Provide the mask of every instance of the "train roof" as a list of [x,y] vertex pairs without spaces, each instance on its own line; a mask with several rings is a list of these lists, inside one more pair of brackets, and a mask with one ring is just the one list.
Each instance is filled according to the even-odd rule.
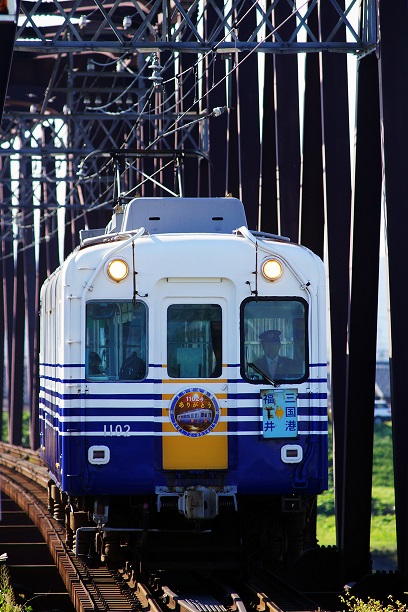
[[161,233],[211,233],[215,232],[230,233],[239,227],[247,225],[243,204],[239,199],[230,197],[218,198],[182,198],[162,197],[160,198],[136,198],[127,205],[123,215],[122,231],[128,231],[144,227],[150,234]]
[[126,233],[137,230],[143,227],[150,234],[181,233],[230,233],[242,226],[247,227],[247,222],[243,204],[239,199],[231,197],[211,198],[140,197],[132,199],[124,208],[116,207],[111,221],[105,229],[81,231],[81,240],[114,233]]

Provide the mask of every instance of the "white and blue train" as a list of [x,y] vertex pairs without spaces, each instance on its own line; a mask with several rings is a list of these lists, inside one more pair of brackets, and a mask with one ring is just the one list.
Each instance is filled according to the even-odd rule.
[[177,421],[180,423],[193,423],[199,425],[204,425],[212,420],[212,414],[211,410],[205,409],[196,409],[181,413],[177,415]]
[[321,260],[306,248],[281,237],[248,230],[242,202],[234,198],[135,198],[123,207],[117,206],[107,229],[82,231],[80,245],[46,281],[41,292],[40,407],[41,453],[50,471],[49,501],[55,517],[66,521],[69,538],[80,552],[79,538],[105,559],[126,546],[139,556],[152,532],[185,530],[192,538],[203,524],[206,533],[231,533],[231,539],[274,560],[293,559],[316,542],[313,520],[316,497],[327,487],[328,449],[325,271]]

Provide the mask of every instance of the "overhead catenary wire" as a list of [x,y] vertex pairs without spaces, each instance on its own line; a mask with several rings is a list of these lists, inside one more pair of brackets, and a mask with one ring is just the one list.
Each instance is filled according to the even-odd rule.
[[[301,6],[294,8],[293,12],[243,57],[215,83],[200,97],[181,113],[177,117],[170,125],[147,145],[146,149],[151,148],[167,136],[192,126],[211,117],[218,117],[221,109],[227,111],[227,107],[217,107],[203,116],[182,125],[178,125],[191,109],[218,87],[252,55],[266,39],[271,36],[290,19],[300,11],[307,4],[307,0]],[[230,30],[215,46],[200,57],[195,64],[166,80],[162,82],[162,87],[176,79],[180,82],[181,77],[189,78],[192,74],[197,78],[195,68],[211,54],[211,60],[200,78],[206,74],[215,61],[217,47],[231,34]],[[143,100],[143,108],[139,114],[139,118],[128,135],[121,148],[125,149],[131,138],[133,133],[139,126],[143,118],[143,114],[147,109],[156,88],[154,84],[146,92]],[[65,223],[65,227],[83,218],[87,213],[107,206],[113,203],[113,197],[99,203],[96,201],[82,212],[75,216]],[[77,189],[80,182],[86,180],[92,180],[109,167],[111,162],[109,161],[94,173],[88,176],[79,176],[66,195],[65,199],[66,203]],[[21,223],[17,216],[8,221],[10,228],[4,238],[10,236],[14,229],[32,229],[36,223],[29,224]],[[19,250],[23,250],[47,240],[60,230],[56,228],[46,236],[41,236],[30,245],[19,246]],[[43,215],[39,220],[40,225],[48,222],[64,205],[56,205],[53,211]],[[166,103],[175,96],[177,92],[173,92],[170,96],[159,103],[158,109],[163,108],[164,114],[168,113],[175,108],[175,104],[166,109]],[[241,22],[256,5],[254,3],[240,18],[235,20],[233,24],[235,30]],[[114,187],[109,186],[98,196],[97,200],[108,195]],[[196,80],[182,97],[181,102],[186,99],[196,85]],[[129,194],[137,191],[148,179],[144,179],[132,188]],[[145,69],[147,61],[135,78],[139,77]],[[165,69],[171,64],[171,56],[166,62]],[[110,64],[116,63],[125,56],[122,55],[120,59],[116,58]],[[141,101],[132,106],[137,107]],[[102,67],[109,64],[101,63]],[[5,256],[12,257],[12,253]],[[4,257],[0,256],[0,260]]]

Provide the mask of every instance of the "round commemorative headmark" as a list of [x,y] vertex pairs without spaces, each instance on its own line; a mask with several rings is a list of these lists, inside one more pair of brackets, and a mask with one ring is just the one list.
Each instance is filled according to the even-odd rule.
[[211,432],[217,424],[220,416],[219,407],[216,397],[206,389],[198,388],[197,387],[184,389],[174,396],[171,402],[170,409],[170,418],[173,425],[177,431],[184,435],[191,437],[198,437],[203,436]]

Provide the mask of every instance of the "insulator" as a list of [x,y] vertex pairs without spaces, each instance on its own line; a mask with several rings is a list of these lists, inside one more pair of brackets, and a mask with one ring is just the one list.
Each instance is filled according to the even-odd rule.
[[79,17],[79,22],[78,24],[80,29],[84,28],[90,22],[85,15],[81,15],[80,19]]
[[124,29],[126,30],[130,28],[132,24],[132,19],[130,16],[126,16],[123,18],[123,22],[122,24]]
[[64,506],[62,503],[58,502],[54,502],[53,517],[58,521],[64,523],[65,521],[65,515]]

